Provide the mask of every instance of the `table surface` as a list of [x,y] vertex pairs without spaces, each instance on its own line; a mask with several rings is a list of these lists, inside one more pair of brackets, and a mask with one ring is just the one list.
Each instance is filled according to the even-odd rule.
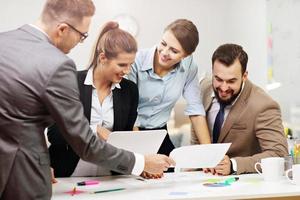
[[[181,172],[179,173],[166,173],[162,179],[141,180],[139,177],[131,176],[117,176],[95,177],[82,177],[58,178],[58,183],[53,184],[53,200],[74,199],[88,200],[91,199],[95,200],[100,199],[118,200],[131,199],[141,199],[145,200],[150,199],[230,199],[268,198],[279,197],[282,199],[295,199],[300,198],[300,185],[295,185],[289,182],[286,177],[283,176],[281,181],[271,182],[263,181],[262,177],[257,174],[247,174],[233,177],[239,177],[239,180],[227,186],[219,187],[208,187],[203,184],[214,181],[211,179],[219,179],[218,182],[222,181],[230,177],[215,176],[201,172]],[[95,185],[81,186],[77,186],[75,183],[87,180],[100,180],[99,184]],[[95,191],[111,189],[116,189],[119,188],[126,188],[123,190],[101,193],[92,193]],[[72,192],[75,186],[77,191],[84,192],[72,195]]]

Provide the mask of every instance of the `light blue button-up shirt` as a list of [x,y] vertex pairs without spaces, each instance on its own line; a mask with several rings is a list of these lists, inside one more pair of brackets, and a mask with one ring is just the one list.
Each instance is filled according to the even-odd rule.
[[128,78],[137,84],[139,91],[138,118],[137,116],[136,126],[147,128],[156,128],[163,127],[169,119],[171,111],[182,94],[187,102],[187,106],[185,110],[185,115],[206,115],[200,98],[200,92],[198,78],[198,67],[193,61],[192,57],[190,56],[178,63],[176,67],[163,77],[161,77],[155,74],[153,65],[154,61],[154,57],[156,50],[156,45],[155,47],[139,51],[136,56],[135,62],[129,75]]

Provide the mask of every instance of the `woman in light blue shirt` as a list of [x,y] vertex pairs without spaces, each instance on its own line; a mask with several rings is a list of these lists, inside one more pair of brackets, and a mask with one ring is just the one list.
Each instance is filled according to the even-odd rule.
[[[187,102],[187,106],[184,113],[189,116],[198,138],[201,143],[210,143],[210,138],[205,117],[205,112],[200,97],[200,92],[197,74],[198,74],[198,67],[193,61],[192,53],[195,51],[199,40],[197,27],[191,21],[184,19],[178,19],[167,26],[159,44],[151,49],[142,50],[138,52],[134,64],[128,78],[138,85],[139,93],[138,115],[136,123],[136,129],[142,130],[167,129],[166,123],[169,119],[171,111],[182,94]],[[175,148],[167,134],[158,152],[159,153],[167,155]]]

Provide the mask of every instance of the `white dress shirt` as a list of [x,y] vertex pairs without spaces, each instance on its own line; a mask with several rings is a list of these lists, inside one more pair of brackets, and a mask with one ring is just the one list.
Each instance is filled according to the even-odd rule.
[[[104,100],[102,104],[100,102],[98,98],[98,94],[95,86],[93,82],[93,68],[90,68],[85,79],[84,84],[86,85],[90,85],[93,87],[92,92],[91,114],[90,121],[90,126],[96,136],[97,134],[97,124],[111,131],[113,128],[114,121],[113,102],[113,98],[112,91],[116,88],[122,89],[121,88],[120,84],[112,84],[110,93]],[[72,175],[73,176],[98,176],[111,175],[110,170],[104,168],[88,162],[84,161],[80,159]],[[144,168],[144,156],[136,153],[134,153],[136,162],[133,169],[132,174],[136,175],[140,175]]]
[[[213,91],[212,95],[213,99],[212,104],[207,116],[208,120],[208,124],[211,134],[211,138],[213,138],[212,133],[212,132],[214,125],[215,119],[220,108],[220,105],[218,101],[215,96],[215,94]],[[243,82],[241,91],[240,93],[231,105],[226,106],[224,112],[224,120],[222,126],[222,128],[230,111],[232,107],[240,96],[240,95],[242,92],[244,87],[244,83]],[[237,164],[235,160],[236,159],[230,159],[232,163],[233,170],[236,171],[237,171]]]

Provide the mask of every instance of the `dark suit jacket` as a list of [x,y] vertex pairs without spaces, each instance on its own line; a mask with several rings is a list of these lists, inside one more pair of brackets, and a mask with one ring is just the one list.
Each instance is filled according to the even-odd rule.
[[[260,159],[267,157],[276,156],[282,157],[288,154],[287,143],[284,133],[279,105],[267,94],[260,88],[256,86],[247,80],[245,83],[244,88],[238,99],[232,107],[221,130],[218,143],[232,143],[227,153],[228,156],[235,159],[237,163],[237,174],[252,172],[256,172],[253,165],[257,162],[260,162]],[[205,110],[208,112],[212,104],[212,97],[211,95],[213,92],[211,79],[204,79],[201,83],[202,98]],[[193,131],[192,136],[192,143],[198,143],[195,133]]]
[[[113,131],[125,131],[132,130],[137,116],[138,94],[138,90],[136,84],[126,79],[122,79],[120,83],[121,89],[115,88],[113,91],[113,98],[114,118]],[[53,166],[54,172],[56,177],[66,177],[71,176],[75,169],[79,160],[79,158],[73,150],[66,142],[61,135],[59,130],[56,124],[52,125],[54,126],[49,127],[47,135],[48,139],[51,144],[49,148],[50,158],[52,168]],[[83,105],[84,113],[90,123],[91,107],[92,85],[83,85],[87,74],[87,70],[78,72],[78,83],[80,94],[80,99]]]
[[52,124],[54,118],[64,138],[82,159],[104,167],[109,168],[120,173],[130,174],[135,164],[134,153],[116,148],[95,136],[89,126],[88,121],[84,115],[82,105],[79,99],[79,94],[75,63],[52,44],[47,36],[32,26],[26,25],[18,29],[0,34],[0,114],[0,199],[4,200],[9,199],[50,199],[52,191],[49,154],[44,135],[45,128]]

